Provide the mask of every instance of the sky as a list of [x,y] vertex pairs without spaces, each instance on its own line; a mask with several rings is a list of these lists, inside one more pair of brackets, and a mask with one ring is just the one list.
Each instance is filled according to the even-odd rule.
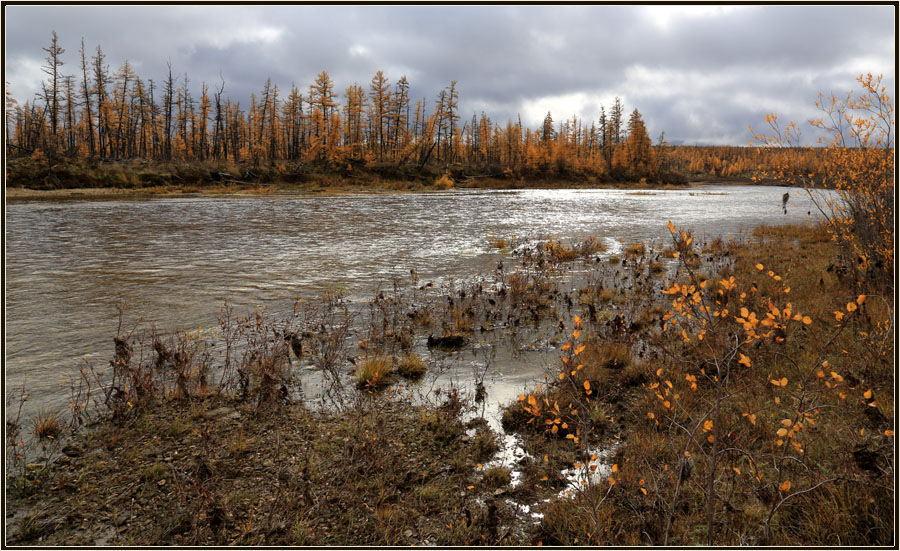
[[176,76],[187,73],[192,94],[198,97],[202,81],[215,88],[224,78],[226,96],[247,106],[251,92],[259,93],[268,76],[285,92],[294,83],[305,93],[319,71],[328,70],[339,93],[355,82],[367,87],[376,70],[382,70],[392,85],[405,74],[413,99],[425,98],[431,111],[440,90],[456,80],[463,120],[483,111],[500,125],[519,116],[525,125],[536,128],[549,110],[556,122],[575,117],[596,120],[618,95],[628,113],[638,108],[654,141],[662,131],[669,143],[744,145],[753,138],[747,126],[763,129],[767,112],[777,112],[781,121],[794,120],[804,129],[804,143],[814,143],[816,134],[806,121],[817,116],[815,102],[819,92],[843,95],[852,90],[860,73],[882,74],[891,90],[895,81],[895,7],[891,5],[762,6],[756,5],[500,6],[157,5],[86,6],[64,5],[5,6],[5,81],[19,103],[34,97],[46,76],[41,70],[52,30],[64,49],[64,74],[78,74],[81,38],[90,57],[100,45],[113,72],[127,59],[142,78],[163,82],[169,61]]

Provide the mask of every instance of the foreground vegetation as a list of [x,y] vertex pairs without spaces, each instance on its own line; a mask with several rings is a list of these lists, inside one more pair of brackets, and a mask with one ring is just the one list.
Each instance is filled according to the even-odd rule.
[[[893,534],[893,296],[889,285],[862,293],[822,227],[760,227],[746,242],[716,240],[700,243],[676,229],[672,244],[636,244],[600,263],[600,241],[524,243],[493,237],[493,246],[518,251],[518,262],[468,286],[438,289],[415,278],[377,295],[362,312],[351,312],[337,295],[299,303],[288,319],[270,319],[262,310],[240,317],[225,309],[215,332],[118,335],[111,380],[86,365],[81,385],[73,388],[73,417],[47,414],[11,427],[6,504],[18,513],[10,526],[8,544],[483,544],[886,544]],[[492,461],[500,440],[486,421],[477,395],[451,388],[436,392],[414,382],[440,367],[417,352],[426,336],[431,350],[448,352],[472,345],[477,331],[496,343],[528,333],[544,335],[561,348],[558,367],[549,367],[545,382],[505,410],[503,429],[521,435],[524,458],[512,465]],[[302,402],[297,367],[314,366],[323,376],[322,409]],[[575,265],[590,269],[588,273],[564,275]],[[525,507],[544,515],[534,521]]]

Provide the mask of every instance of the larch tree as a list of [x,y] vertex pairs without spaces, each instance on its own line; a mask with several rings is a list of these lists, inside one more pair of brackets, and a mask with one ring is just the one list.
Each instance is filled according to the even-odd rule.
[[635,109],[630,116],[628,124],[628,137],[624,145],[627,166],[635,173],[636,177],[645,177],[649,176],[655,172],[655,157],[652,143],[639,111]]
[[92,107],[92,87],[88,75],[89,71],[89,67],[83,38],[82,37],[80,50],[82,79],[81,84],[82,104],[84,107],[85,132],[87,136],[88,150],[91,157],[95,155],[96,151]]
[[449,152],[446,157],[448,163],[454,162],[456,142],[454,140],[456,132],[456,124],[459,119],[458,110],[458,92],[456,88],[457,81],[453,80],[447,88],[446,100],[444,104],[446,111],[446,116],[444,117],[447,122],[449,135],[449,139],[447,141],[449,145]]
[[374,134],[371,138],[373,147],[379,160],[383,159],[385,153],[386,145],[385,132],[386,134],[388,104],[390,99],[390,94],[388,80],[384,75],[382,71],[378,70],[372,78],[370,85],[369,98],[371,102],[372,120]]
[[333,81],[327,72],[323,70],[317,76],[314,84],[310,85],[309,100],[312,112],[309,114],[312,118],[314,136],[321,141],[325,139],[327,135],[331,112],[338,107],[335,100],[334,87]]
[[624,107],[619,97],[615,97],[613,105],[610,112],[609,140],[615,147],[625,140],[622,131],[622,127],[624,112]]
[[46,65],[41,67],[42,71],[47,74],[49,78],[47,82],[43,84],[43,96],[50,120],[50,132],[53,140],[55,140],[57,135],[60,106],[60,82],[63,77],[60,73],[60,68],[64,63],[60,57],[65,51],[58,43],[58,37],[56,31],[52,31],[50,46],[42,49],[48,54],[45,59]]

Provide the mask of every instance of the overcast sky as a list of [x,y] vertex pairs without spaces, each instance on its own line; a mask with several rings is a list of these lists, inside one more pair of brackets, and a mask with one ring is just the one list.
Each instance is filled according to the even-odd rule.
[[[227,95],[245,105],[251,92],[260,90],[268,76],[285,91],[294,83],[305,93],[319,71],[328,70],[339,92],[355,82],[367,87],[375,70],[382,69],[392,84],[406,74],[414,99],[426,97],[431,110],[437,93],[453,79],[458,82],[462,118],[484,111],[500,124],[521,114],[523,123],[535,127],[549,110],[557,122],[573,115],[597,120],[601,104],[608,107],[618,95],[629,112],[639,108],[654,140],[662,130],[671,143],[746,144],[751,138],[747,126],[763,127],[765,112],[778,111],[780,120],[806,121],[815,115],[814,102],[819,91],[846,93],[861,72],[883,73],[892,90],[894,86],[895,10],[893,6],[218,6],[6,6],[5,11],[5,79],[20,103],[34,96],[45,76],[40,69],[53,29],[65,50],[63,72],[77,75],[81,37],[91,55],[100,44],[113,71],[127,58],[142,78],[162,82],[169,59],[176,74],[188,73],[191,90],[198,96],[202,80],[213,86],[223,76]],[[806,130],[807,142],[812,142],[812,130]]]

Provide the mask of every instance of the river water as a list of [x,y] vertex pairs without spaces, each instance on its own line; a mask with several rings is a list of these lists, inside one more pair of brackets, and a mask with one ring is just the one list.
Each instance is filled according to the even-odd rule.
[[[666,221],[697,230],[697,236],[748,234],[757,224],[802,223],[814,208],[804,191],[795,188],[705,185],[687,189],[633,192],[624,190],[470,190],[414,194],[361,194],[329,196],[198,197],[125,201],[14,202],[6,205],[5,282],[5,378],[7,397],[24,383],[30,396],[25,412],[66,407],[68,384],[86,359],[102,366],[112,355],[112,338],[117,328],[116,301],[126,304],[129,317],[162,329],[214,324],[216,314],[227,298],[239,313],[258,304],[273,310],[286,309],[293,297],[315,295],[328,288],[341,288],[353,302],[372,297],[377,289],[389,287],[393,275],[406,275],[414,268],[423,280],[443,281],[492,270],[501,254],[489,244],[488,236],[579,238],[594,235],[604,239],[609,256],[635,240],[657,241],[667,236]],[[487,374],[486,383],[505,381],[504,390],[493,398],[504,401],[542,370],[539,362],[525,363],[517,370]],[[786,215],[782,210],[782,194],[790,192]]]

